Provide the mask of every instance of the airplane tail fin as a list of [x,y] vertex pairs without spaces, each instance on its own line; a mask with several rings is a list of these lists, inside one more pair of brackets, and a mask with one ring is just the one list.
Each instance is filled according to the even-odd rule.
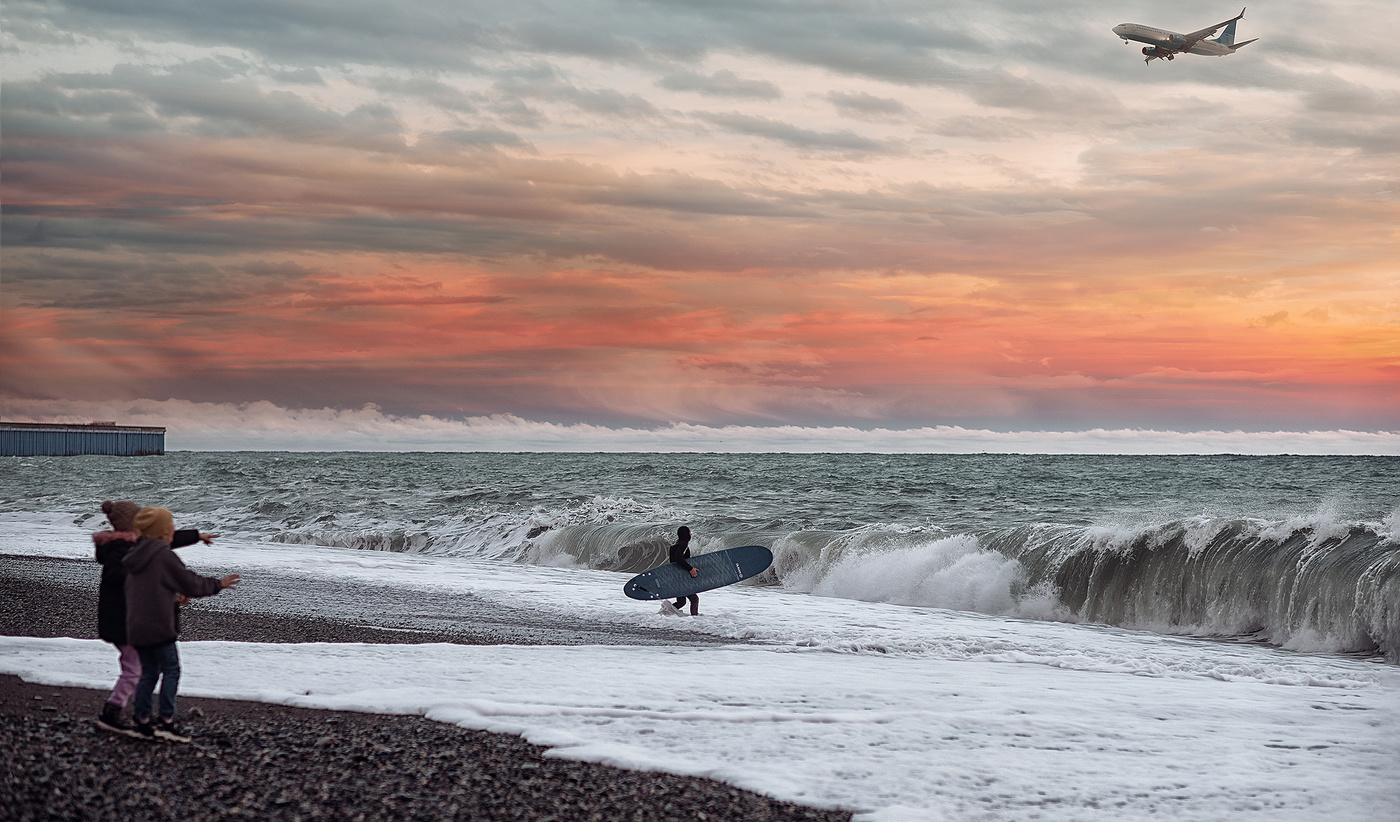
[[1236,25],[1237,21],[1233,20],[1228,23],[1220,37],[1214,41],[1228,47],[1234,47],[1234,41],[1236,30]]
[[1258,38],[1257,38],[1235,44],[1231,44],[1230,47],[1232,50],[1237,50],[1242,47],[1251,43],[1256,42]]

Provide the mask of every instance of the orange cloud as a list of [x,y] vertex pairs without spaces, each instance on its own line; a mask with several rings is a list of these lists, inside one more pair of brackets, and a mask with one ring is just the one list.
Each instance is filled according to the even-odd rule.
[[[375,402],[395,411],[597,420],[1098,426],[1399,427],[1400,362],[1395,260],[1400,259],[1393,153],[1329,123],[1355,123],[1336,110],[1319,122],[1296,91],[1162,82],[1159,96],[1144,101],[1125,80],[1058,63],[1040,75],[971,63],[933,78],[816,58],[806,63],[776,50],[774,81],[738,82],[759,72],[671,65],[659,84],[645,61],[614,63],[527,53],[420,82],[404,81],[402,66],[317,65],[292,80],[249,57],[34,72],[6,84],[2,395],[25,398],[147,397],[343,408]],[[1277,119],[1199,117],[1200,98],[1228,95],[1252,111],[1275,111]],[[1332,100],[1369,100],[1369,115],[1393,123],[1389,97],[1350,94]],[[1275,81],[1325,82],[1274,70]]]

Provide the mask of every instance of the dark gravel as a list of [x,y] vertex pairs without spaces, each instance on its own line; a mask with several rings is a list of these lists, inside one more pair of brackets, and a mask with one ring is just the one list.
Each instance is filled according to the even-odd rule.
[[[467,730],[421,718],[324,711],[237,701],[180,697],[180,722],[195,740],[188,745],[139,740],[98,730],[94,721],[106,692],[37,685],[0,674],[0,820],[360,820],[606,820],[730,820],[740,822],[779,820],[850,821],[850,812],[813,809],[779,801],[706,779],[633,771],[543,756],[545,750],[514,736]],[[187,608],[185,639],[238,639],[246,641],[488,642],[495,629],[396,630],[319,618]],[[0,556],[0,635],[95,637],[95,575],[91,594],[78,585],[45,582],[30,559],[20,573],[13,557]]]
[[323,711],[234,701],[182,698],[182,722],[196,740],[188,745],[138,740],[98,730],[91,719],[104,695],[90,690],[34,685],[0,674],[0,819],[31,820],[331,820],[608,820],[849,820],[850,813],[804,808],[703,779],[624,770],[543,756],[545,750],[513,736],[466,730],[420,718]]

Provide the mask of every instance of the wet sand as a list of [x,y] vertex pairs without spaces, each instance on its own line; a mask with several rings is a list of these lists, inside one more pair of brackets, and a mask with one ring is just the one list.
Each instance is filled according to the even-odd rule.
[[[485,602],[474,597],[272,573],[259,571],[256,578],[245,578],[237,589],[191,603],[182,609],[182,641],[314,642],[319,641],[398,643],[447,642],[462,644],[519,644],[698,645],[732,643],[736,640],[687,631],[594,623]],[[24,635],[96,638],[96,607],[100,565],[90,561],[0,555],[0,621],[25,626]],[[218,577],[239,569],[200,566],[198,573]],[[43,598],[24,605],[33,596],[29,589],[43,590]]]

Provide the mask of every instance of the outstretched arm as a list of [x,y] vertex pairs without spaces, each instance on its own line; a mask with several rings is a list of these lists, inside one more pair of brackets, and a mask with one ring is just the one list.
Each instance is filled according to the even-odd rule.
[[[241,577],[236,574],[231,574],[217,580],[221,586],[219,590],[236,587]],[[192,601],[190,596],[183,593],[177,593],[176,598],[177,605],[187,605]]]
[[219,534],[214,534],[202,533],[195,529],[182,529],[176,531],[171,542],[172,548],[179,548],[191,545],[197,542],[201,542],[207,545],[212,543],[213,539],[217,538]]
[[188,569],[176,554],[172,551],[165,554],[165,571],[172,587],[179,593],[191,598],[197,598],[215,595],[225,588],[233,587],[238,581],[238,575],[229,575],[221,579],[203,576]]

